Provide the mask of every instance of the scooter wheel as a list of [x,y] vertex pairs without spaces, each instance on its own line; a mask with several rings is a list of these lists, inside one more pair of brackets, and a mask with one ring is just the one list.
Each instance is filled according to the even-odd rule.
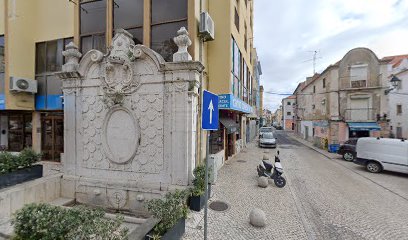
[[281,177],[278,177],[274,179],[274,181],[275,185],[279,188],[283,188],[286,184],[286,182],[285,178]]

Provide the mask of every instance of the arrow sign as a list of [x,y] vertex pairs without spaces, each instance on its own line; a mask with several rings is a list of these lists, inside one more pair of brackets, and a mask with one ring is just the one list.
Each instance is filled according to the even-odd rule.
[[219,122],[219,115],[218,104],[219,100],[218,95],[212,93],[208,91],[204,90],[203,92],[202,111],[202,129],[205,130],[218,130]]
[[214,109],[213,103],[211,99],[208,109],[210,112],[210,124],[212,124],[212,116]]

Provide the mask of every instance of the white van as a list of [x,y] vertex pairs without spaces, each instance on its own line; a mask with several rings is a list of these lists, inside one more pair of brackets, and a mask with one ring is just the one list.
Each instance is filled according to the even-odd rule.
[[404,173],[408,173],[408,140],[395,139],[385,138],[374,138],[359,138],[356,147],[357,157],[353,162],[357,164],[366,166],[367,170],[373,173],[378,173],[384,170],[399,172]]

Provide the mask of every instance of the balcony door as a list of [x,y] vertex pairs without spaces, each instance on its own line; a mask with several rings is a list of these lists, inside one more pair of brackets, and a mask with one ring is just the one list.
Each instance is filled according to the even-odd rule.
[[63,130],[64,132],[63,116],[59,115],[53,115],[49,116],[42,116],[42,146],[43,160],[61,162],[61,154],[64,150],[64,141]]

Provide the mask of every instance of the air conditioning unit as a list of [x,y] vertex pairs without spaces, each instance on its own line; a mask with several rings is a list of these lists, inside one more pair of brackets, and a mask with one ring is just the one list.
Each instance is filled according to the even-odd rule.
[[202,12],[200,15],[200,25],[199,32],[200,36],[205,40],[203,41],[211,41],[215,39],[215,30],[214,23],[208,12]]
[[15,77],[10,77],[10,91],[22,92],[37,93],[37,81],[35,80],[21,78]]

